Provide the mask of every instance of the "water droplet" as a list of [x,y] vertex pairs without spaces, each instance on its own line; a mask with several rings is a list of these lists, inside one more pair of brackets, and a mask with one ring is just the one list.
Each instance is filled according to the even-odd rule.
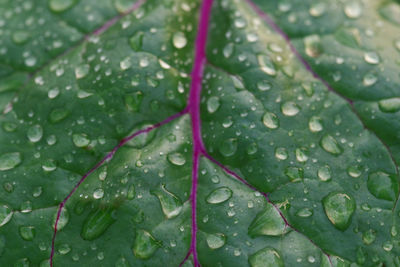
[[325,13],[326,9],[326,5],[323,3],[315,3],[313,4],[312,4],[309,10],[310,15],[314,17],[319,17],[323,15]]
[[0,171],[4,171],[12,169],[19,165],[22,161],[22,158],[20,153],[18,152],[9,152],[11,153],[6,153],[1,155],[0,158]]
[[147,57],[143,57],[145,58],[141,58],[139,62],[139,66],[143,68],[147,67],[149,65],[149,61]]
[[32,203],[30,201],[26,201],[21,204],[21,208],[20,209],[22,213],[28,213],[32,211]]
[[378,78],[373,73],[370,73],[366,74],[363,78],[363,85],[366,86],[371,86],[375,84],[377,82]]
[[299,210],[296,214],[298,216],[303,218],[307,218],[313,215],[313,210],[309,208],[303,208]]
[[232,43],[228,43],[223,49],[223,54],[225,58],[228,58],[233,54],[234,50],[234,44]]
[[113,215],[113,209],[111,208],[100,208],[90,213],[86,219],[83,225],[81,233],[82,238],[86,240],[93,240],[101,236],[107,229],[109,227],[115,222],[115,219]]
[[287,102],[286,102],[281,105],[281,109],[282,113],[286,116],[294,116],[298,114],[300,110],[299,106],[295,103],[291,101]]
[[333,225],[338,229],[342,231],[346,230],[349,226],[351,222],[351,218],[356,208],[356,204],[354,199],[346,193],[338,192],[332,192],[323,198],[322,202],[326,215]]
[[134,199],[135,195],[135,187],[133,184],[129,186],[127,194],[127,199],[131,200]]
[[160,242],[155,239],[150,233],[144,230],[140,229],[136,231],[136,235],[133,247],[133,252],[135,256],[136,257],[144,260],[150,258],[156,251],[160,246]]
[[178,32],[180,31],[173,33],[173,44],[176,48],[180,49],[184,48],[187,44],[187,40],[185,34],[182,32]]
[[321,146],[325,151],[334,155],[338,155],[342,153],[343,151],[343,150],[339,145],[336,139],[330,135],[324,135],[321,140],[320,143]]
[[226,242],[226,237],[224,234],[220,233],[216,233],[214,234],[207,234],[207,239],[206,237],[207,244],[210,249],[216,249],[220,248],[224,246]]
[[376,234],[375,230],[371,229],[368,230],[364,232],[363,231],[362,237],[362,241],[363,239],[364,244],[368,245],[372,244],[375,240],[376,238]]
[[269,81],[263,80],[261,82],[260,80],[257,84],[257,88],[261,91],[266,91],[270,90],[272,86],[271,83],[267,82]]
[[264,125],[268,128],[273,129],[277,129],[279,126],[279,120],[277,116],[274,113],[270,112],[267,111],[263,116],[262,120]]
[[220,101],[219,97],[215,96],[211,96],[207,101],[207,111],[212,114],[212,113],[216,112],[219,108],[221,104]]
[[75,75],[76,79],[81,79],[87,76],[88,72],[89,74],[90,66],[88,64],[84,64],[84,65],[77,66],[75,69]]
[[72,139],[72,140],[76,147],[85,147],[89,145],[90,141],[90,140],[86,134],[82,133],[80,134],[73,134]]
[[76,0],[49,0],[49,5],[50,9],[54,12],[62,12],[72,7],[76,2]]
[[46,159],[42,164],[42,168],[44,171],[49,172],[56,170],[57,166],[54,160],[52,159]]
[[184,165],[186,163],[186,159],[185,159],[184,155],[178,152],[176,152],[168,154],[168,158],[169,162],[175,165],[180,166]]
[[383,244],[383,248],[384,250],[389,252],[390,251],[393,249],[393,243],[391,241],[387,241]]
[[129,40],[131,48],[135,51],[138,51],[142,49],[142,46],[144,34],[142,31],[139,31],[135,33]]
[[251,143],[247,146],[246,151],[247,154],[249,155],[253,155],[257,153],[258,149],[258,148],[257,144],[253,142],[254,143]]
[[279,147],[275,149],[275,157],[280,160],[286,160],[288,158],[288,154],[285,148]]
[[120,62],[120,67],[122,70],[126,70],[130,68],[132,66],[131,59],[130,57],[127,57]]
[[219,148],[219,151],[223,156],[228,157],[232,156],[236,153],[237,149],[237,139],[235,138],[231,138],[222,142]]
[[123,257],[122,257],[118,259],[115,264],[115,267],[130,267],[130,265],[128,261]]
[[176,217],[181,213],[182,209],[182,202],[177,196],[170,192],[165,188],[165,185],[161,185],[161,188],[154,190],[151,191],[152,194],[156,196],[159,200],[161,205],[162,210],[167,219],[175,218]]
[[309,121],[309,128],[311,132],[318,132],[323,130],[322,122],[321,118],[320,118],[316,116],[312,116]]
[[24,60],[26,61],[24,62],[27,67],[32,67],[36,65],[37,61],[37,59],[36,58],[31,56],[32,57],[28,57]]
[[241,17],[237,18],[234,21],[234,23],[235,27],[239,28],[243,28],[246,27],[247,23],[245,19]]
[[222,203],[230,199],[231,198],[233,193],[231,189],[227,187],[219,187],[211,192],[207,197],[206,199],[207,203],[213,204],[217,204]]
[[[63,207],[60,213],[60,216],[57,225],[57,230],[59,231],[65,227],[68,223],[69,219],[69,214],[68,210],[64,207]],[[57,218],[57,212],[55,212],[53,216],[52,222],[52,226],[54,230],[56,220]]]
[[14,123],[8,122],[4,122],[3,125],[3,129],[7,132],[13,132],[17,129],[17,125]]
[[12,40],[18,45],[26,43],[29,39],[30,37],[30,33],[26,31],[18,30],[20,31],[15,31],[12,35]]
[[69,111],[63,108],[57,108],[53,110],[52,110],[49,117],[51,123],[56,123],[61,121],[67,117],[69,113]]
[[378,64],[380,61],[379,55],[375,52],[367,52],[365,53],[364,54],[364,59],[367,63],[372,64]]
[[13,212],[10,207],[4,204],[0,204],[0,227],[8,223],[11,219],[13,215]]
[[349,175],[350,176],[354,178],[358,178],[362,173],[362,172],[359,166],[350,166],[349,168],[348,166],[347,172]]
[[397,179],[394,175],[391,175],[381,171],[377,171],[379,172],[374,172],[369,174],[368,178],[367,185],[369,192],[377,198],[392,201],[396,200],[396,195],[397,197],[399,185]]
[[34,239],[36,232],[35,228],[32,226],[23,226],[19,228],[19,232],[22,238],[27,241],[32,241]]
[[296,160],[299,162],[306,162],[308,159],[307,152],[305,148],[296,148],[295,152],[296,156]]
[[249,256],[249,262],[251,267],[284,267],[284,264],[282,256],[278,253],[278,251],[273,248],[269,247],[266,247]]
[[132,8],[135,1],[133,0],[115,0],[114,2],[114,6],[118,12],[123,13],[127,12]]
[[43,135],[43,130],[41,126],[39,125],[33,125],[35,126],[31,126],[27,131],[27,136],[30,141],[34,143],[40,141]]
[[93,198],[95,199],[99,199],[103,198],[104,194],[104,190],[101,188],[96,189],[93,193]]
[[58,248],[58,252],[62,255],[64,255],[68,254],[71,250],[71,248],[69,244],[61,244]]
[[259,54],[257,57],[259,65],[262,71],[271,76],[275,76],[276,74],[277,73],[274,65],[270,58],[266,55],[262,54]]
[[362,13],[362,9],[360,3],[359,3],[356,1],[350,1],[345,4],[344,11],[347,17],[353,19],[360,17]]
[[306,37],[305,36],[304,41],[305,51],[308,56],[311,57],[315,58],[321,55],[323,51],[321,41],[319,35],[311,35]]
[[[147,132],[137,136],[127,142],[127,145],[137,148],[142,148],[149,144],[154,138],[156,133],[156,130],[152,130],[152,131]],[[142,129],[146,129],[152,126],[152,124],[150,123],[142,123],[136,126],[132,130],[129,135],[130,136],[138,131]]]
[[395,97],[397,98],[392,98],[381,100],[378,103],[379,107],[382,112],[388,113],[392,113],[396,112],[400,110],[400,97]]
[[285,170],[285,174],[291,181],[292,182],[297,182],[302,180],[303,179],[304,171],[302,168],[294,167],[287,167]]
[[267,202],[265,209],[259,213],[257,215],[250,225],[248,229],[248,234],[252,237],[263,235],[272,236],[278,236],[286,233],[287,228],[285,222],[281,216],[278,210],[271,204]]
[[328,165],[324,165],[326,166],[323,166],[319,168],[317,173],[320,180],[326,182],[331,180],[331,170],[329,166]]

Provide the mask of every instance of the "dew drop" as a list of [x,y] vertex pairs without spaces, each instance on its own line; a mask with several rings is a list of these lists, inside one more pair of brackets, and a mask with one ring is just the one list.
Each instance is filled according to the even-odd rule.
[[323,15],[325,13],[326,9],[326,5],[323,3],[314,3],[316,4],[312,4],[309,10],[310,15],[314,17],[319,17]]
[[76,0],[49,0],[49,5],[50,9],[54,12],[62,12],[70,8],[75,4]]
[[261,91],[266,91],[270,90],[272,86],[271,83],[267,82],[269,81],[263,80],[261,82],[260,80],[257,84],[257,88]]
[[34,143],[40,141],[43,135],[43,130],[41,126],[39,125],[33,125],[35,126],[31,126],[27,131],[27,136],[30,141]]
[[177,49],[181,49],[184,48],[187,44],[187,40],[185,34],[182,32],[175,32],[173,35],[173,44]]
[[142,49],[142,46],[144,34],[142,31],[137,31],[129,40],[131,48],[135,51],[138,51]]
[[127,57],[120,62],[120,67],[122,70],[126,70],[130,68],[132,65],[131,58],[129,57]]
[[0,227],[8,223],[11,219],[13,215],[13,212],[10,207],[4,204],[0,204]]
[[323,130],[322,122],[321,118],[320,118],[316,116],[312,116],[309,121],[309,128],[311,132],[319,132]]
[[392,113],[396,112],[400,110],[400,97],[394,97],[396,98],[392,98],[381,100],[378,103],[379,107],[382,112],[388,113]]
[[331,180],[331,170],[329,166],[327,165],[320,167],[317,172],[317,174],[320,180],[326,182]]
[[316,58],[317,57],[321,55],[323,51],[321,41],[319,35],[311,35],[304,38],[305,53],[310,57]]
[[89,72],[90,68],[90,66],[86,64],[78,66],[75,69],[75,75],[76,79],[81,79],[85,77],[86,77]]
[[104,190],[101,188],[96,189],[93,193],[93,198],[95,199],[99,199],[103,198],[104,194]]
[[349,175],[350,176],[354,178],[358,178],[362,173],[362,172],[359,166],[350,166],[349,168],[348,166],[347,172]]
[[161,206],[163,212],[167,219],[175,218],[176,217],[181,213],[182,209],[182,202],[177,196],[170,192],[165,188],[165,185],[161,185],[160,189],[153,190],[150,192],[154,195],[159,199]]
[[377,82],[378,78],[376,77],[377,76],[371,73],[366,74],[363,78],[363,85],[369,87],[367,86],[371,86],[373,85]]
[[174,165],[181,166],[185,164],[186,163],[186,159],[185,159],[184,155],[178,152],[176,152],[168,154],[167,159],[168,157],[168,161]]
[[324,197],[322,201],[325,213],[328,218],[335,227],[341,231],[345,231],[349,226],[351,222],[351,218],[356,208],[356,204],[354,199],[346,193],[340,192],[332,192]]
[[207,236],[206,241],[209,248],[214,250],[220,248],[224,246],[226,242],[226,237],[224,234],[220,233],[217,233],[213,234],[207,234]]
[[85,147],[89,145],[90,141],[90,140],[86,134],[80,133],[82,134],[73,134],[72,139],[73,142],[76,147]]
[[275,149],[275,157],[280,160],[286,160],[288,158],[288,154],[285,148],[279,147]]
[[257,215],[250,225],[248,229],[248,233],[250,237],[254,237],[262,235],[273,236],[278,236],[286,233],[286,226],[285,222],[276,208],[271,204],[267,202],[265,209],[259,213]]
[[216,112],[219,108],[221,104],[220,101],[219,97],[215,96],[211,96],[207,101],[207,111],[212,114],[212,113]]
[[270,112],[266,111],[268,112],[265,112],[262,119],[263,123],[267,128],[272,129],[277,129],[279,126],[279,120],[277,116],[274,113]]
[[28,241],[32,241],[34,238],[36,234],[36,231],[34,227],[32,226],[23,226],[19,228],[19,231],[20,235],[24,240]]
[[393,243],[389,241],[386,241],[383,245],[382,247],[384,250],[389,252],[390,251],[393,249]]
[[71,250],[71,248],[69,244],[61,244],[58,248],[58,252],[62,255],[64,255],[68,254]]
[[339,145],[336,139],[330,135],[324,135],[321,140],[320,143],[321,146],[325,151],[334,155],[338,155],[342,153],[343,151],[343,150]]
[[266,55],[262,54],[259,54],[257,57],[259,65],[262,71],[271,76],[275,76],[277,72],[273,63],[270,58]]
[[130,267],[129,262],[123,257],[122,257],[118,259],[115,264],[115,267]]
[[236,153],[237,149],[237,139],[235,138],[229,138],[231,139],[224,140],[221,144],[219,148],[219,151],[223,156],[228,157],[232,156]]
[[350,1],[346,3],[344,9],[345,14],[348,18],[355,19],[361,16],[362,12],[361,4],[356,1]]
[[372,64],[378,64],[380,61],[379,55],[375,52],[367,52],[365,53],[364,54],[364,59],[367,63]]
[[375,240],[376,238],[376,234],[375,230],[371,229],[368,230],[362,233],[362,239],[364,244],[368,245],[372,244]]
[[300,110],[299,106],[295,103],[291,101],[287,102],[285,102],[281,105],[281,109],[282,113],[286,116],[294,116],[298,114]]
[[304,218],[307,218],[313,215],[313,210],[309,208],[303,208],[299,210],[296,214],[296,216]]
[[234,50],[234,44],[232,43],[228,43],[223,49],[223,54],[225,58],[228,58],[233,54]]
[[50,112],[49,119],[51,123],[56,123],[61,121],[66,118],[69,114],[69,111],[63,108],[56,108]]
[[[64,207],[63,207],[60,213],[60,216],[57,225],[57,229],[58,231],[62,229],[68,224],[69,218],[69,214],[68,210]],[[54,213],[52,221],[52,225],[53,229],[54,229],[57,217],[57,213],[58,212]]]
[[249,256],[249,263],[251,267],[284,267],[284,264],[282,256],[278,253],[278,251],[273,248],[269,247],[266,247]]
[[369,174],[368,178],[367,185],[369,192],[377,198],[392,201],[396,200],[396,196],[398,195],[398,191],[399,185],[397,180],[395,176],[394,175],[390,175],[384,172],[380,171],[376,172],[374,172]]
[[29,40],[30,36],[30,33],[26,31],[18,30],[20,31],[15,31],[12,35],[12,40],[13,40],[15,44],[20,45],[25,43]]
[[114,2],[114,6],[119,13],[124,13],[129,11],[132,7],[135,1],[133,0],[115,0]]
[[[127,145],[137,148],[142,148],[149,144],[154,138],[156,134],[156,130],[155,129],[153,130],[139,135],[132,139],[127,142]],[[130,136],[138,131],[142,129],[146,129],[152,126],[152,124],[150,123],[142,123],[136,126],[132,130],[129,135]]]
[[219,187],[211,192],[206,198],[206,202],[212,204],[217,204],[222,203],[230,199],[231,198],[233,193],[231,189],[227,187]]
[[84,223],[81,231],[81,235],[83,239],[88,240],[93,240],[101,236],[107,229],[109,227],[116,221],[113,215],[113,208],[99,208],[89,214]]
[[296,148],[295,152],[296,158],[297,161],[300,162],[306,162],[308,159],[307,153],[305,149],[303,148]]
[[143,260],[148,259],[153,255],[160,246],[160,242],[155,239],[150,233],[144,230],[140,229],[136,230],[136,235],[132,250],[135,256],[136,257]]
[[0,155],[0,171],[4,171],[12,169],[19,165],[22,161],[22,158],[20,153],[18,152],[9,152],[11,153],[7,153]]

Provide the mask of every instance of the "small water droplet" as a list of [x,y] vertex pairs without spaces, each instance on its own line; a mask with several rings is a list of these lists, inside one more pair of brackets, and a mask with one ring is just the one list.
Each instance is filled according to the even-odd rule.
[[216,112],[219,108],[221,104],[220,101],[219,97],[215,96],[211,96],[207,101],[207,111],[212,114],[212,113]]
[[185,34],[182,32],[178,32],[180,31],[173,33],[173,44],[176,48],[180,49],[184,48],[187,44],[187,40]]
[[282,256],[278,253],[278,251],[273,248],[269,247],[266,247],[249,256],[249,262],[251,267],[284,267],[284,264]]
[[[64,228],[67,224],[69,220],[69,214],[68,210],[64,207],[63,207],[60,213],[60,216],[57,225],[57,229],[58,231]],[[58,212],[54,213],[52,221],[52,226],[54,230],[56,220],[57,218],[57,213]]]
[[159,200],[161,205],[162,210],[167,219],[169,219],[174,218],[178,216],[182,210],[182,202],[177,196],[170,192],[165,188],[165,185],[161,185],[161,188],[154,190],[151,191],[152,194],[156,196]]
[[379,55],[375,52],[367,52],[365,53],[364,54],[364,59],[367,63],[372,64],[378,64],[380,61]]
[[347,172],[349,175],[350,176],[354,178],[358,178],[362,173],[362,172],[359,166],[350,166],[349,168],[348,166]]
[[257,84],[257,88],[261,91],[266,91],[270,90],[272,86],[271,83],[267,82],[269,81],[263,80],[261,82],[260,80]]
[[13,169],[14,168],[19,165],[22,161],[22,157],[20,153],[18,152],[9,152],[11,153],[7,153],[0,155],[0,171],[4,171]]
[[85,147],[89,145],[90,141],[90,140],[86,134],[82,133],[80,134],[73,134],[72,139],[73,142],[76,147]]
[[362,12],[362,8],[359,2],[355,1],[350,1],[346,3],[344,9],[345,14],[348,18],[355,19],[361,16]]
[[211,192],[207,197],[206,199],[207,203],[213,204],[217,204],[222,203],[230,199],[231,198],[233,193],[231,189],[227,187],[219,187]]
[[8,223],[11,219],[13,215],[13,212],[10,207],[4,204],[0,204],[0,227]]
[[338,155],[342,153],[343,151],[343,150],[340,146],[335,138],[330,135],[324,135],[321,140],[320,143],[321,146],[325,151],[334,155]]
[[136,230],[136,235],[132,250],[135,256],[136,257],[143,260],[148,259],[153,255],[160,246],[160,242],[155,239],[150,233],[144,230],[140,229]]
[[77,1],[75,0],[49,0],[49,5],[50,9],[54,12],[62,12],[72,7]]
[[207,234],[207,239],[206,237],[207,244],[210,249],[216,249],[220,248],[224,246],[226,242],[226,237],[224,234],[220,233],[216,233],[214,234]]
[[277,116],[274,113],[270,112],[267,111],[263,116],[262,120],[264,125],[268,128],[273,129],[277,129],[279,126],[279,120]]
[[66,118],[69,114],[69,111],[63,108],[57,108],[53,110],[52,110],[49,116],[50,122],[52,123],[56,123],[61,121]]
[[12,34],[12,40],[13,40],[15,44],[20,45],[25,43],[29,40],[30,36],[30,33],[26,31],[20,30],[16,31]]
[[319,168],[317,173],[320,180],[326,182],[331,180],[331,170],[329,166],[328,165],[324,165],[326,166],[323,166]]
[[400,97],[394,97],[396,98],[392,98],[381,100],[378,103],[379,107],[382,112],[388,113],[392,113],[396,112],[400,110]]
[[83,64],[85,65],[80,65],[75,68],[75,75],[76,79],[81,79],[87,76],[88,72],[89,74],[90,66],[87,64]]
[[175,153],[169,153],[167,159],[168,157],[169,162],[175,165],[180,166],[184,165],[186,163],[186,159],[185,159],[184,155],[178,152],[173,152]]
[[40,141],[43,135],[43,130],[41,126],[39,125],[32,125],[27,131],[27,136],[30,141],[34,143]]
[[364,244],[368,245],[372,244],[375,240],[376,238],[376,234],[375,230],[371,229],[368,230],[364,232],[363,231],[362,237],[362,241],[363,239]]
[[295,152],[296,156],[296,160],[299,162],[306,162],[308,159],[307,152],[305,148],[296,148]]
[[323,51],[321,41],[319,35],[311,35],[306,37],[305,36],[304,41],[305,51],[308,56],[311,57],[315,58],[321,55]]
[[83,239],[88,240],[93,240],[101,236],[107,229],[109,227],[116,221],[113,215],[113,208],[99,208],[89,214],[84,223],[81,231],[81,235]]
[[309,121],[309,128],[311,132],[319,132],[323,130],[322,122],[321,118],[320,118],[316,116],[312,116]]
[[286,160],[288,158],[288,154],[285,148],[279,147],[275,149],[275,157],[280,160]]
[[309,11],[310,15],[314,17],[318,17],[322,16],[325,12],[326,11],[326,7],[325,3],[313,3],[310,8]]
[[131,58],[129,57],[127,57],[120,62],[120,67],[122,70],[126,70],[130,68],[132,65]]
[[129,40],[131,48],[135,51],[138,51],[142,49],[142,46],[144,34],[142,31],[137,31]]
[[294,116],[298,114],[300,110],[299,106],[295,103],[291,101],[287,102],[285,102],[281,105],[281,109],[282,113],[286,116]]
[[396,200],[396,196],[398,195],[399,185],[397,179],[394,175],[391,175],[381,171],[377,171],[379,172],[374,172],[369,174],[368,178],[367,185],[369,192],[377,198],[392,201]]
[[250,225],[248,229],[248,234],[252,237],[263,235],[272,236],[278,236],[286,233],[287,228],[285,222],[276,208],[271,204],[267,202],[265,209],[259,213],[257,215]]
[[370,86],[374,85],[377,81],[378,79],[375,74],[371,73],[366,74],[363,78],[363,85],[366,86]]
[[232,156],[236,153],[237,149],[237,144],[238,146],[237,139],[235,138],[230,138],[228,139],[223,141],[220,146],[219,149],[219,151],[223,156],[228,157]]
[[232,43],[228,43],[223,49],[223,54],[225,58],[228,58],[233,54],[234,50],[234,44]]
[[61,244],[58,248],[58,252],[62,255],[64,255],[68,254],[71,250],[71,248],[69,244]]
[[287,167],[285,170],[285,174],[291,181],[292,182],[297,182],[302,180],[303,179],[304,171],[302,168],[294,167]]
[[257,57],[259,65],[262,71],[271,76],[275,76],[277,72],[275,67],[269,56],[263,54],[259,54]]
[[96,189],[93,193],[93,198],[95,199],[99,199],[103,198],[104,194],[104,190],[101,188]]
[[326,215],[333,225],[338,229],[342,231],[346,230],[349,226],[351,222],[351,218],[355,210],[356,206],[355,200],[349,195],[345,193],[341,192],[332,192],[324,197],[322,202]]
[[303,218],[307,218],[313,215],[313,210],[309,208],[303,208],[299,210],[296,214],[298,216]]
[[34,227],[32,226],[22,226],[19,228],[19,232],[22,238],[27,241],[32,241],[34,238],[36,234],[36,231]]
[[122,257],[118,259],[115,264],[115,267],[130,267],[130,265],[128,261],[123,257]]

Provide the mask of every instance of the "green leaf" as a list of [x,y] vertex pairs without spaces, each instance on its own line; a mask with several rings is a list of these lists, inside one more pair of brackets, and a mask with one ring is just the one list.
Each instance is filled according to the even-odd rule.
[[0,109],[5,111],[0,116],[0,266],[11,266],[152,266],[396,266],[400,264],[400,232],[399,182],[400,142],[399,68],[400,56],[399,1],[325,1],[149,0],[76,0],[20,1],[0,0],[0,36]]

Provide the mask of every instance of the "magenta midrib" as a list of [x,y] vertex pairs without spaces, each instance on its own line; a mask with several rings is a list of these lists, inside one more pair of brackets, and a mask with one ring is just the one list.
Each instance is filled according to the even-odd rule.
[[[194,267],[201,267],[197,251],[197,234],[198,230],[197,223],[197,196],[198,178],[199,162],[201,157],[203,156],[218,166],[229,175],[235,178],[254,191],[261,193],[265,198],[267,202],[272,204],[274,208],[278,211],[286,226],[303,235],[300,231],[295,228],[289,223],[280,210],[275,204],[271,202],[267,194],[258,190],[244,179],[208,154],[204,146],[201,131],[200,102],[204,69],[206,62],[206,48],[210,17],[213,0],[203,0],[201,7],[197,35],[195,43],[195,52],[192,72],[191,73],[191,83],[188,101],[186,108],[162,121],[147,128],[138,131],[120,141],[118,145],[111,150],[107,155],[85,174],[66,197],[60,204],[57,213],[54,229],[50,258],[50,265],[53,267],[53,261],[55,250],[55,241],[57,233],[57,228],[62,210],[66,203],[88,176],[101,166],[108,160],[111,159],[118,149],[140,134],[144,134],[169,123],[175,119],[189,113],[191,118],[193,145],[192,172],[192,184],[190,197],[191,207],[191,240],[188,252],[179,266],[182,266],[192,255]],[[100,34],[106,30],[117,21],[117,17],[108,22],[102,27],[95,31],[94,34]],[[129,12],[140,6],[146,0],[140,0]],[[320,248],[323,253],[327,255],[330,261],[330,255]],[[284,34],[279,28],[275,28],[279,33]],[[312,240],[305,236],[311,242],[318,247]]]

